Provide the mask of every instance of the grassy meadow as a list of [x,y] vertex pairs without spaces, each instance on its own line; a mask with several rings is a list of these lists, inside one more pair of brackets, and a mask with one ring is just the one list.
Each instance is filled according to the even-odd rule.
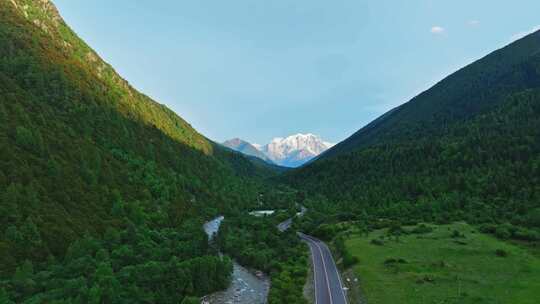
[[385,229],[372,232],[367,235],[353,234],[346,240],[346,247],[351,254],[359,259],[354,268],[355,274],[360,278],[362,293],[369,304],[418,303],[493,303],[534,304],[540,303],[540,258],[529,250],[478,232],[475,228],[464,223],[455,223],[448,225],[424,225],[412,227],[406,227],[401,231],[390,233]]

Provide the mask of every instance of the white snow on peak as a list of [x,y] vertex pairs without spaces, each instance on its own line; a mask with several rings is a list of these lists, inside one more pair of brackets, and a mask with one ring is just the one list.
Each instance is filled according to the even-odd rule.
[[296,167],[301,165],[322,153],[335,144],[323,141],[319,136],[310,133],[304,134],[299,132],[298,134],[292,135],[285,138],[279,137],[274,138],[270,143],[260,148],[260,150],[268,156],[271,160],[280,165],[292,167]]
[[[302,165],[325,151],[335,144],[327,142],[320,137],[311,133],[303,134],[303,132],[286,137],[275,137],[268,144],[264,145],[254,143],[250,144],[262,153],[253,153],[253,151],[247,151],[237,150],[250,155],[255,156],[278,165],[289,167],[297,167]],[[248,143],[240,139],[234,139],[223,143],[227,146],[237,149],[226,144],[229,142],[233,142],[233,146],[242,143]]]

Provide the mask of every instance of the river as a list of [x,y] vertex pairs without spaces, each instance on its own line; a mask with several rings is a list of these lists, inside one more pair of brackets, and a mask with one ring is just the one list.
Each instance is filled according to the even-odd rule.
[[[251,272],[234,261],[232,279],[230,286],[226,290],[214,293],[203,298],[203,303],[218,304],[264,304],[267,302],[267,298],[270,287],[270,281],[268,277],[264,275],[260,278],[256,276]],[[203,228],[209,237],[209,240],[213,238],[214,234],[218,232],[224,217],[220,216],[204,224]]]

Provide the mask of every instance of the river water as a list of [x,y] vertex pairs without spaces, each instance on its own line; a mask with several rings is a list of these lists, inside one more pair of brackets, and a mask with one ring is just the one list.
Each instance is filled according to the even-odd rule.
[[[203,303],[218,304],[264,304],[267,302],[267,298],[270,286],[270,281],[268,277],[264,275],[259,278],[251,272],[234,261],[233,268],[232,281],[230,286],[226,290],[214,293],[203,298]],[[220,225],[224,218],[222,215],[204,224],[203,228],[209,237],[210,240],[219,230]]]

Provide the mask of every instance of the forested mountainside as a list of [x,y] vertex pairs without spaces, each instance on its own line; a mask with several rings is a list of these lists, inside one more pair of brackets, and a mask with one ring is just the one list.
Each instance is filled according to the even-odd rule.
[[135,90],[78,37],[64,22],[49,0],[0,0],[0,302],[65,303],[118,303],[122,302],[175,303],[225,287],[232,268],[230,261],[216,256],[207,246],[207,239],[200,226],[203,217],[249,207],[255,200],[259,185],[255,178],[269,173],[240,155],[221,148],[198,133],[187,123],[168,109]]
[[[325,206],[327,213],[339,214],[344,218],[389,218],[401,221],[418,220],[445,222],[464,219],[472,223],[498,224],[485,229],[491,232],[497,231],[501,236],[540,241],[540,95],[540,31],[500,50],[452,75],[418,97],[375,121],[342,144],[337,145],[333,153],[287,175],[285,179],[311,196],[322,193],[329,201]],[[531,228],[532,230],[517,228],[512,225]]]
[[376,144],[407,141],[421,136],[438,135],[443,135],[453,124],[465,121],[498,106],[509,95],[540,86],[540,72],[537,67],[540,54],[540,32],[536,32],[505,47],[492,53],[452,74],[438,83],[434,86],[406,103],[386,113],[329,150],[319,157],[323,159],[350,152]]

